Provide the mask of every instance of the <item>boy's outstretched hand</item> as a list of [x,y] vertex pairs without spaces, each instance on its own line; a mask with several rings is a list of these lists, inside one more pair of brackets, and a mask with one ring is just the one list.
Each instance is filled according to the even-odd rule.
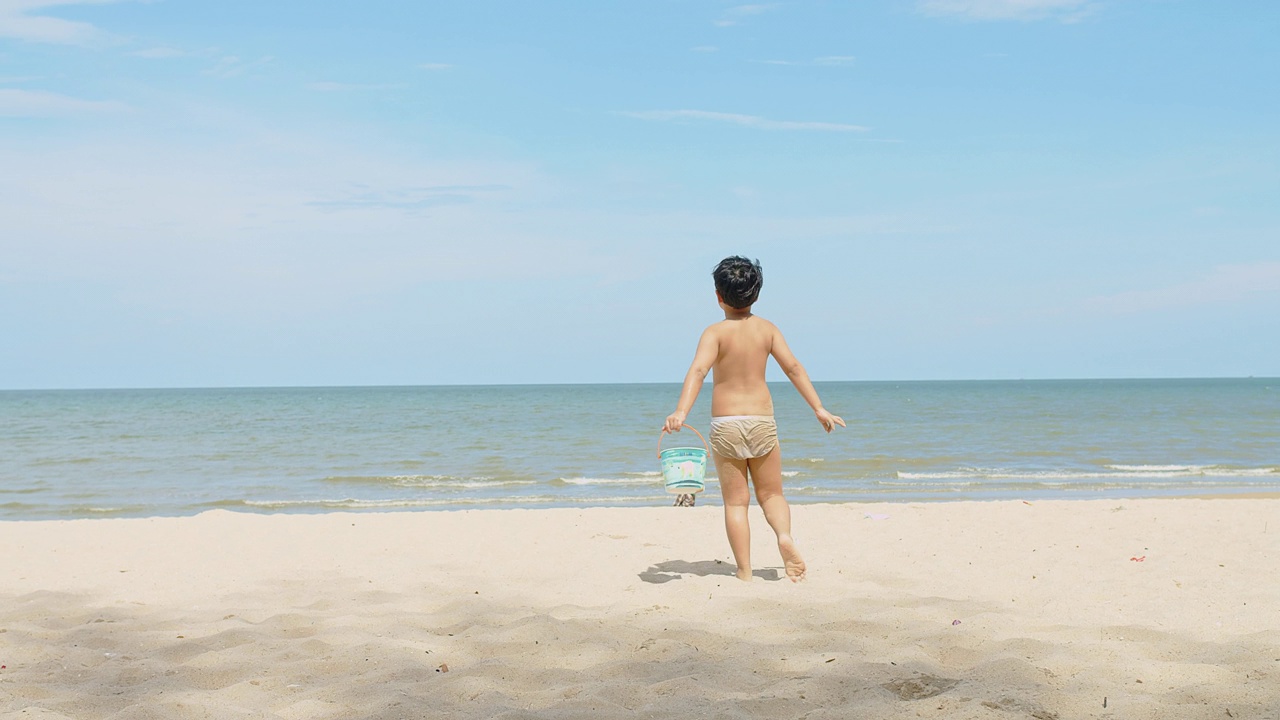
[[665,421],[664,428],[664,432],[671,433],[679,432],[686,419],[686,414],[679,412],[675,412],[668,416]]
[[824,408],[821,408],[815,411],[817,419],[820,423],[829,434],[837,424],[842,427],[846,427],[844,420],[840,417],[832,414]]

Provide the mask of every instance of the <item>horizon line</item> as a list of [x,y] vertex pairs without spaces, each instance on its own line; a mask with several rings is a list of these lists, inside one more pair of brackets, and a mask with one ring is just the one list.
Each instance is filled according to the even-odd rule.
[[[171,386],[104,386],[0,388],[0,393],[39,392],[173,390],[274,390],[347,389],[465,388],[624,386],[662,385],[680,386],[682,381],[644,381],[600,382],[488,383],[380,384],[326,385],[227,385]],[[1081,382],[1183,381],[1206,380],[1280,380],[1280,376],[1260,375],[1238,375],[1234,376],[1140,376],[1116,377],[1008,377],[933,379],[924,378],[904,379],[812,380],[815,384],[847,383],[852,384],[954,383]],[[788,380],[766,380],[768,385],[791,385]]]

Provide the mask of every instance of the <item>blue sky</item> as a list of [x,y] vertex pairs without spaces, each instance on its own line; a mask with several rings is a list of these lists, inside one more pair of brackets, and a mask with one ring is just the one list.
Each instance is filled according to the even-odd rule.
[[241,2],[0,0],[0,388],[680,381],[701,328],[718,318],[708,272],[723,255],[745,254],[763,261],[767,283],[756,311],[778,323],[815,378],[828,380],[1280,375],[1280,22],[1280,4],[1268,1],[1132,0],[810,0],[753,4],[699,0],[607,2]]

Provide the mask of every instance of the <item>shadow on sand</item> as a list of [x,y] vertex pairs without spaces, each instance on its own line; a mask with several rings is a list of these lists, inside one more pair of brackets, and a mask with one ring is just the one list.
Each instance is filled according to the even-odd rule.
[[[735,575],[734,566],[719,560],[708,560],[691,562],[682,560],[670,560],[653,565],[638,575],[640,579],[647,583],[658,584],[681,579],[686,574],[702,577],[717,575],[731,577]],[[777,568],[773,569],[758,569],[753,571],[753,577],[769,581],[781,580],[782,574]]]
[[[851,587],[849,593],[822,600],[809,593],[725,595],[713,609],[704,600],[654,589],[634,607],[525,604],[515,597],[492,599],[439,583],[405,594],[367,589],[369,579],[337,573],[322,587],[281,589],[248,606],[229,596],[203,608],[100,600],[94,596],[43,591],[0,598],[0,719],[219,720],[357,717],[378,720],[424,717],[469,720],[593,720],[616,717],[674,720],[692,717],[785,720],[837,720],[841,718],[1019,720],[1073,720],[1077,718],[1176,718],[1180,720],[1277,720],[1280,698],[1273,628],[1211,641],[1138,626],[1096,628],[1046,625],[1006,634],[972,632],[984,622],[997,623],[1010,612],[1000,603],[901,592],[872,598]],[[644,573],[651,577],[729,574],[732,565],[711,561],[663,561]],[[973,621],[957,626],[946,620],[959,615]],[[655,598],[671,604],[642,607]],[[1150,672],[1137,684],[1134,671]]]

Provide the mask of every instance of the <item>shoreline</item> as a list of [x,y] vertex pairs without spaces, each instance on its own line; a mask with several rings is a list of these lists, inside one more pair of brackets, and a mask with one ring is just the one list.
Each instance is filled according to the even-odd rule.
[[1216,502],[1158,499],[811,504],[793,506],[795,536],[810,568],[808,581],[788,583],[758,506],[751,513],[755,583],[735,580],[718,506],[253,515],[222,510],[182,517],[0,522],[0,547],[6,548],[0,578],[0,717],[85,718],[587,717],[726,717],[1064,718],[1273,718],[1280,709],[1280,616],[1280,522],[1280,499],[1215,498]]
[[[99,514],[58,517],[0,518],[0,524],[108,520],[138,520],[168,518],[193,518],[209,513],[223,512],[252,516],[308,516],[338,514],[364,515],[457,513],[480,512],[587,510],[638,510],[671,507],[676,495],[656,496],[645,504],[607,505],[608,501],[536,505],[522,507],[514,503],[503,507],[502,502],[448,505],[438,504],[417,505],[409,504],[390,504],[384,507],[341,507],[341,500],[325,501],[305,501],[313,507],[284,510],[268,507],[258,507],[243,505],[210,507],[181,514],[115,514],[104,512]],[[1279,500],[1279,488],[1273,491],[1248,489],[1237,492],[1172,493],[1156,495],[1146,494],[1073,497],[1028,495],[1024,496],[927,498],[824,500],[787,497],[792,507],[853,505],[862,506],[881,504],[892,506],[922,505],[943,505],[959,503],[1057,503],[1123,502],[1162,500]],[[723,507],[713,480],[707,490],[699,494],[698,507]],[[314,507],[325,502],[333,503],[332,507]],[[752,507],[759,508],[753,496]]]

